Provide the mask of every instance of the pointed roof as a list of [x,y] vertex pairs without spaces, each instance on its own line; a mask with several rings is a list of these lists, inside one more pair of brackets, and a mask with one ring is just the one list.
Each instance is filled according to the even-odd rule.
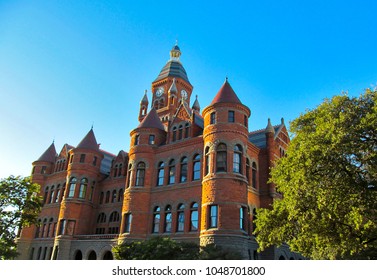
[[141,101],[140,100],[140,104],[148,104],[147,90],[145,90],[145,93]]
[[200,105],[198,99],[198,95],[196,95],[196,98],[193,104],[192,109],[195,110],[200,111]]
[[37,161],[41,161],[50,162],[54,163],[57,155],[54,143],[54,141],[42,155],[41,155]]
[[268,123],[266,129],[265,128],[265,133],[275,133],[275,130],[271,123],[271,121],[269,117],[268,119]]
[[155,108],[152,108],[142,121],[137,128],[156,128],[161,130],[165,130],[164,126],[161,121],[156,112]]
[[212,105],[216,103],[240,103],[241,105],[241,102],[229,83],[228,80],[228,78],[227,77],[224,83],[217,94],[213,100],[210,105]]
[[81,141],[77,146],[76,148],[82,148],[94,150],[98,151],[99,149],[94,133],[92,128],[87,134]]
[[170,93],[177,93],[178,91],[176,85],[176,80],[174,77],[171,85],[168,91]]

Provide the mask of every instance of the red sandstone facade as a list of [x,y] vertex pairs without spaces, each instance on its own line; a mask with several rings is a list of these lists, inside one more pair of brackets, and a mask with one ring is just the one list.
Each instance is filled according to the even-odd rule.
[[241,102],[227,80],[223,84],[211,103],[201,112],[197,97],[190,108],[193,87],[180,60],[181,50],[176,46],[170,51],[170,59],[152,85],[151,107],[146,93],[140,103],[139,126],[130,132],[131,143],[128,153],[121,150],[116,156],[100,149],[92,128],[76,147],[65,144],[58,155],[53,143],[33,165],[32,180],[40,184],[44,205],[40,214],[39,225],[23,229],[18,244],[20,259],[112,259],[111,247],[118,243],[129,240],[141,240],[160,235],[167,236],[177,240],[191,241],[202,244],[215,243],[223,247],[239,251],[244,259],[263,259],[298,258],[285,247],[272,248],[260,255],[256,251],[258,246],[253,235],[255,208],[268,207],[277,196],[274,185],[268,183],[269,171],[276,159],[283,156],[289,142],[288,134],[283,119],[280,125],[272,126],[269,120],[266,128],[255,132],[248,132],[250,109]]

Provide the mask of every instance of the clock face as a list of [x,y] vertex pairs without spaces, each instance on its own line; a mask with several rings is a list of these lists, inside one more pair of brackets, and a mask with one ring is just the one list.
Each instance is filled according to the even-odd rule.
[[159,87],[158,89],[157,87],[156,94],[157,98],[158,97],[162,96],[164,92],[164,88],[163,87]]
[[182,90],[181,93],[182,98],[185,100],[187,99],[188,95],[186,91],[184,90]]

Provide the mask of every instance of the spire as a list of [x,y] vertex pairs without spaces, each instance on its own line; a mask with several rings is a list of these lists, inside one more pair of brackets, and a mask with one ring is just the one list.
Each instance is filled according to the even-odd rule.
[[177,93],[178,91],[176,85],[176,78],[173,78],[173,81],[168,91],[170,93]]
[[165,130],[164,126],[158,116],[155,108],[152,108],[151,110],[145,117],[142,121],[137,128],[156,128],[161,130]]
[[141,101],[140,100],[140,104],[148,104],[147,90],[145,90],[145,93]]
[[180,61],[179,60],[181,53],[179,46],[178,48],[178,44],[177,41],[175,45],[170,52],[170,60],[176,61]]
[[54,141],[42,155],[41,155],[37,161],[51,162],[53,163],[55,162],[55,158],[57,155],[54,143]]
[[268,123],[266,129],[265,128],[265,133],[275,133],[275,131],[271,123],[271,121],[269,117],[268,119]]
[[77,146],[77,148],[82,148],[94,150],[98,151],[99,149],[96,139],[94,134],[93,129],[90,129],[90,130],[87,134],[81,141]]
[[241,102],[236,94],[230,85],[228,81],[228,80],[227,76],[226,79],[224,83],[217,94],[213,100],[210,105],[212,105],[216,103],[241,103]]
[[200,105],[198,101],[198,95],[196,95],[196,98],[193,104],[192,109],[197,111],[200,112]]

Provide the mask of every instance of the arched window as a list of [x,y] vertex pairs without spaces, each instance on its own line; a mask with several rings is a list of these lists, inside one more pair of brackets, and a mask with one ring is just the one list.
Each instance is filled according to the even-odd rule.
[[109,203],[110,201],[110,191],[108,191],[107,190],[106,195],[105,203]]
[[187,164],[188,162],[187,157],[183,157],[181,160],[180,173],[180,182],[185,182],[187,181],[188,169]]
[[236,145],[234,146],[233,161],[233,172],[236,173],[242,174],[242,148],[240,145]]
[[43,204],[47,203],[47,200],[49,192],[49,188],[48,185],[45,189],[43,201]]
[[189,136],[189,127],[190,127],[189,123],[186,123],[185,126],[185,138],[188,138]]
[[157,186],[161,186],[164,185],[164,168],[165,166],[163,162],[160,162],[158,166],[157,182]]
[[102,212],[102,213],[99,214],[97,219],[97,223],[105,223],[106,221],[106,214]]
[[115,190],[113,190],[111,199],[111,203],[117,202],[116,201],[117,191]]
[[109,220],[109,222],[118,222],[120,220],[120,216],[118,212],[117,211],[113,211],[110,215]]
[[249,186],[250,184],[250,162],[248,158],[246,160],[246,176],[248,183]]
[[257,188],[257,166],[255,162],[253,162],[252,165],[252,186],[253,188]]
[[173,133],[172,140],[173,142],[177,140],[177,128],[175,127],[173,127],[173,131],[172,129]]
[[115,177],[117,177],[118,168],[118,164],[116,164],[114,168],[113,175]]
[[191,204],[190,213],[190,231],[197,231],[198,229],[198,203],[194,202]]
[[167,205],[165,209],[165,219],[164,232],[171,232],[172,228],[172,219],[171,206],[169,205]]
[[169,166],[169,177],[168,184],[174,184],[175,182],[175,172],[176,170],[175,165],[175,161],[173,158],[171,161],[170,159]]
[[131,182],[132,170],[132,164],[129,164],[128,169],[128,173],[127,177],[128,175],[127,184],[127,188],[131,186]]
[[136,186],[144,186],[145,172],[145,163],[143,162],[139,162],[137,166],[136,177],[135,187]]
[[184,204],[180,204],[177,209],[177,232],[183,232],[184,230],[185,217],[184,208],[185,210]]
[[156,206],[154,209],[153,216],[153,220],[152,233],[157,233],[159,232],[160,220],[161,216],[160,215],[160,207]]
[[69,190],[68,195],[69,198],[74,197],[75,192],[75,188],[77,180],[75,177],[72,177],[70,180]]
[[123,164],[119,164],[118,171],[118,177],[123,175]]
[[193,181],[198,180],[200,179],[201,167],[200,159],[200,155],[198,154],[196,154],[193,159],[193,172],[192,179]]
[[79,194],[79,198],[85,198],[87,189],[88,180],[86,178],[82,178],[84,179],[81,179],[80,183]]
[[205,152],[205,174],[206,176],[209,172],[210,166],[210,158],[209,147],[206,147]]
[[181,140],[183,136],[183,127],[184,126],[180,125],[178,131],[178,139]]
[[216,172],[227,172],[227,147],[225,144],[221,143],[217,146],[216,155]]
[[54,203],[58,203],[59,201],[60,196],[61,192],[60,187],[60,183],[59,185],[58,183],[56,192],[55,196]]
[[49,202],[47,203],[53,203],[54,199],[54,197],[55,191],[54,186],[52,186],[50,192]]
[[100,199],[99,204],[102,204],[104,199],[104,192],[101,192],[100,195]]
[[118,196],[118,202],[121,202],[123,199],[124,191],[122,187],[119,191]]

